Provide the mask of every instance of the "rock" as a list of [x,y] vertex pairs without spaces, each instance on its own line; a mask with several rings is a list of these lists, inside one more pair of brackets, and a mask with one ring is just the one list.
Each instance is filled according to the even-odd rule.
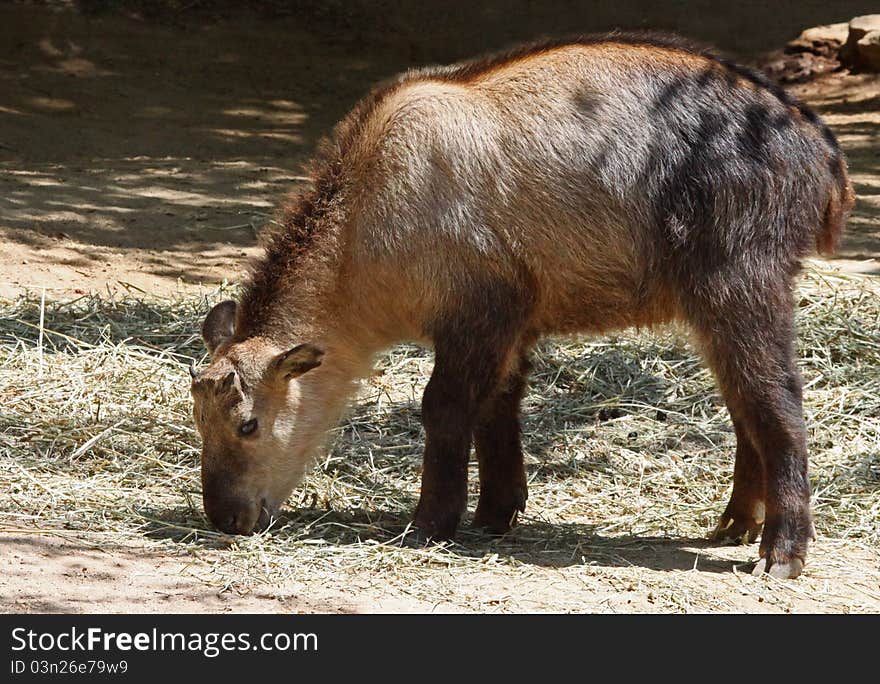
[[849,28],[848,41],[854,34],[856,41],[868,33],[873,31],[880,30],[880,14],[874,14],[870,15],[865,15],[852,19],[849,23]]
[[842,22],[829,25],[824,25],[811,28],[802,32],[800,39],[815,42],[836,42],[841,44],[845,42],[848,36],[849,26],[848,22]]
[[781,57],[765,63],[762,68],[765,74],[773,80],[783,84],[806,82],[826,73],[832,72],[839,68],[840,64],[835,57],[829,57],[811,52],[806,51],[793,54],[786,54]]
[[849,24],[845,22],[835,24],[818,26],[804,30],[798,38],[787,43],[785,50],[789,54],[793,53],[808,52],[825,56],[831,56],[846,42],[849,32]]
[[880,30],[875,30],[865,34],[856,44],[858,57],[858,63],[860,67],[873,71],[880,72]]
[[840,58],[843,63],[852,66],[860,66],[859,59],[858,41],[873,31],[880,31],[880,14],[875,14],[871,15],[864,15],[853,19],[849,22],[848,33],[846,41],[840,50]]

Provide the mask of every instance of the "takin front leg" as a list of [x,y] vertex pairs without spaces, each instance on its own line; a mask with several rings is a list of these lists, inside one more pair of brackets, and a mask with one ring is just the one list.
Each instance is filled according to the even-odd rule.
[[765,515],[765,479],[764,468],[760,455],[754,447],[743,426],[743,420],[733,416],[733,420],[737,441],[735,460],[733,491],[730,500],[711,537],[715,541],[734,544],[745,543],[750,544],[756,541],[762,531]]
[[474,434],[477,458],[479,463],[480,495],[473,523],[474,527],[484,528],[492,534],[505,534],[515,522],[518,512],[524,512],[527,498],[527,485],[520,440],[520,404],[525,388],[530,364],[523,352],[518,366],[502,384],[498,391],[487,401],[481,412]]
[[[479,310],[471,326],[462,322],[442,328],[434,334],[435,362],[433,373],[425,391],[422,404],[422,415],[426,436],[421,493],[414,517],[414,524],[418,529],[416,541],[452,539],[467,503],[467,479],[471,440],[476,428],[481,410],[497,390],[502,379],[509,375],[511,362],[517,363],[521,324],[524,318],[513,314],[519,310],[515,299],[505,307],[488,298],[488,302],[494,305],[490,312]],[[499,312],[507,312],[508,318],[499,318]]]
[[433,373],[424,394],[422,404],[422,417],[426,435],[420,498],[415,511],[413,523],[417,530],[415,541],[419,543],[452,539],[467,503],[467,480],[473,418],[476,408],[470,398],[472,391],[464,383],[460,383],[448,369],[444,360],[438,352]]

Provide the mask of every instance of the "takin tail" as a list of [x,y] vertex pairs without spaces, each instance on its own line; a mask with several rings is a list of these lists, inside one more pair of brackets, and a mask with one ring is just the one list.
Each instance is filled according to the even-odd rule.
[[832,255],[836,249],[850,212],[854,204],[854,191],[848,175],[846,163],[841,155],[838,159],[835,171],[835,183],[833,187],[825,210],[823,224],[815,239],[818,252],[825,255]]

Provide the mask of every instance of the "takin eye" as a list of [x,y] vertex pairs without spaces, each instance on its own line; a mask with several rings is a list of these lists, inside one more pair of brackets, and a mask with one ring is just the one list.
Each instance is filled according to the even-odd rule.
[[255,432],[258,424],[257,419],[251,419],[244,423],[239,427],[239,433],[243,436],[248,436]]

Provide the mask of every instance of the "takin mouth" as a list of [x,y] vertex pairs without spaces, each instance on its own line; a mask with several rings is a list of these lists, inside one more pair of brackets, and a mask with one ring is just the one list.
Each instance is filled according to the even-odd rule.
[[265,498],[261,498],[259,513],[256,519],[252,518],[254,509],[249,507],[249,510],[226,513],[219,518],[209,513],[209,517],[214,525],[220,532],[231,535],[247,535],[264,532],[277,523],[278,519],[278,506],[271,505]]
[[260,514],[255,524],[253,532],[258,533],[267,531],[270,527],[274,526],[278,521],[278,506],[270,505],[265,497],[260,501]]

